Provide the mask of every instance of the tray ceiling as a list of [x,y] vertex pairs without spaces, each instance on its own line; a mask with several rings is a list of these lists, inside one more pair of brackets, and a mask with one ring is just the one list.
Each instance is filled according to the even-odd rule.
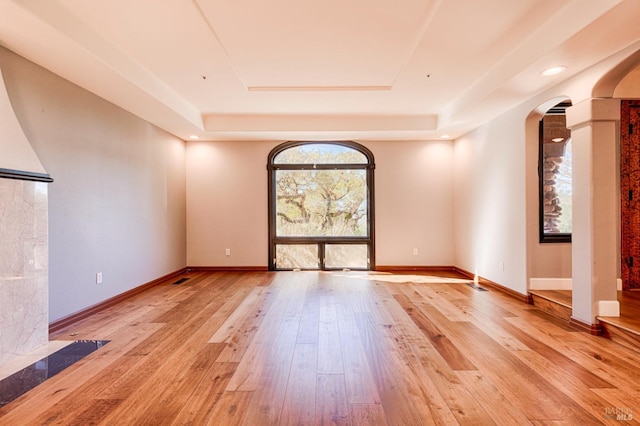
[[[551,1],[529,0],[277,0],[273,1],[249,0],[112,0],[103,2],[80,0],[0,0],[0,44],[185,140],[192,134],[204,139],[419,139],[440,137],[444,133],[456,137],[519,104],[525,100],[621,50],[640,42],[640,3],[630,0],[563,0]],[[552,77],[539,76],[545,66],[566,65],[567,73]],[[615,36],[600,37],[603,28],[617,28]]]

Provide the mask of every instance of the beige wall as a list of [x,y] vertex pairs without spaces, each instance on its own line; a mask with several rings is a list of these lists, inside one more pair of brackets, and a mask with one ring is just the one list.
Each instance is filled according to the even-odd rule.
[[457,140],[455,146],[454,193],[455,265],[524,294],[527,288],[526,263],[526,230],[527,226],[525,184],[525,114],[518,111],[511,111]]
[[[278,142],[187,142],[187,181],[188,265],[193,266],[268,266],[267,155]],[[386,141],[363,143],[374,153],[376,164],[375,176],[376,230],[376,261],[378,265],[453,265],[452,178],[453,151],[451,142],[444,141],[408,142]],[[225,256],[225,248],[231,249],[231,256]],[[418,256],[413,256],[413,248],[418,248]]]
[[[277,143],[267,142],[235,142],[187,142],[187,265],[192,266],[267,266],[268,246],[267,223],[267,155]],[[231,256],[225,256],[225,248],[231,249]]]
[[[185,143],[140,119],[4,49],[0,49],[6,87],[20,124],[44,167],[55,181],[49,185],[50,320],[56,320],[186,266],[185,169]],[[95,284],[98,271],[103,273],[103,284]]]
[[[453,143],[449,141],[421,141],[417,142],[395,141],[364,142],[374,155],[376,163],[375,177],[376,203],[376,263],[380,266],[408,265],[425,266],[450,266],[454,264],[453,251]],[[413,248],[418,248],[418,255],[413,255]]]

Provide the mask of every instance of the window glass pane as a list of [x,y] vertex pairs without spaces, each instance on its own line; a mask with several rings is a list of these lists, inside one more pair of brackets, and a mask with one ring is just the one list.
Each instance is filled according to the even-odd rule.
[[345,163],[354,164],[368,164],[368,160],[364,154],[352,148],[335,144],[320,143],[318,144],[305,144],[292,147],[285,150],[276,155],[272,162],[275,164],[341,164]]
[[367,191],[366,170],[361,169],[352,170],[276,170],[276,236],[367,236]]
[[557,170],[555,187],[558,195],[559,215],[557,218],[557,226],[547,231],[549,232],[572,233],[572,162],[571,139],[569,138],[565,146],[565,151]]
[[325,244],[325,267],[333,269],[343,268],[368,269],[368,245],[364,244]]
[[292,244],[288,245],[280,244],[276,246],[276,268],[281,269],[319,269],[320,265],[319,266],[318,244]]
[[572,167],[571,132],[566,127],[565,105],[560,104],[548,111],[542,119],[541,160],[541,181],[542,225],[543,235],[552,237],[562,234],[572,234]]

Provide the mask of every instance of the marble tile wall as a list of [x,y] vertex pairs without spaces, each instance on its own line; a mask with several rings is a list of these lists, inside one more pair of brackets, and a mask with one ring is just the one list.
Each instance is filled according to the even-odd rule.
[[28,353],[48,343],[48,192],[47,183],[0,178],[0,367],[16,357]]

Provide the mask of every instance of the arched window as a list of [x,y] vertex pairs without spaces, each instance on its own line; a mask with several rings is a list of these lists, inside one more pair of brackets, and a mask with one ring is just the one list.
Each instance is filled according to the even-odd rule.
[[315,269],[327,270],[336,269],[355,269],[366,270],[374,268],[373,249],[374,236],[373,181],[374,160],[371,152],[366,148],[353,142],[286,142],[272,150],[268,158],[269,182],[269,266],[271,270]]

